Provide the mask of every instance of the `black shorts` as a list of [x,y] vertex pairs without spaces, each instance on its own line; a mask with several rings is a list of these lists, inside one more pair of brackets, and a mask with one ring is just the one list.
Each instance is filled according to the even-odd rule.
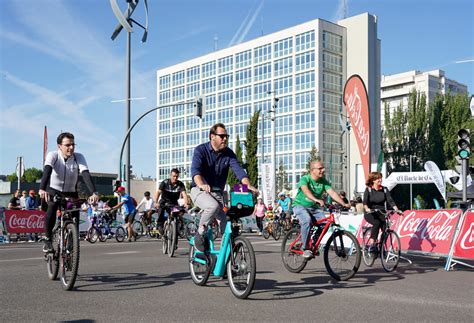
[[131,213],[126,215],[125,218],[125,223],[127,223],[132,224],[134,220],[135,216],[137,212],[136,210]]

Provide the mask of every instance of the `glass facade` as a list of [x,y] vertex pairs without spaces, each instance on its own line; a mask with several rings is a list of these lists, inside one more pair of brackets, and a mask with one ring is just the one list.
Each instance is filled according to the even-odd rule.
[[[331,169],[333,187],[339,191],[342,187],[342,174],[343,164],[341,131],[339,124],[339,115],[342,108],[342,97],[344,74],[343,36],[326,30],[310,29],[302,33],[287,34],[279,39],[262,42],[251,48],[236,47],[235,53],[218,56],[219,52],[213,53],[213,60],[205,60],[205,55],[198,65],[194,59],[193,64],[166,74],[158,72],[158,105],[170,104],[200,96],[204,98],[204,114],[202,119],[195,117],[192,102],[172,109],[166,108],[158,110],[158,181],[167,178],[170,169],[174,167],[184,170],[182,177],[186,182],[190,180],[189,171],[194,147],[208,140],[209,128],[217,122],[224,123],[230,135],[229,146],[234,149],[238,134],[243,149],[249,121],[255,111],[264,111],[264,119],[258,124],[258,158],[261,163],[262,148],[267,162],[271,157],[271,123],[268,112],[272,107],[274,95],[278,99],[275,123],[275,142],[277,169],[281,161],[286,170],[290,182],[295,188],[306,166],[311,147],[316,146],[327,167],[326,174]],[[319,33],[320,44],[315,42]]]

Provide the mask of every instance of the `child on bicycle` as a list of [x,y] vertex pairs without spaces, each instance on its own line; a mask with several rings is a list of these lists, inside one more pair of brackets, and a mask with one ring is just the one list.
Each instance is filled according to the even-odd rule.
[[375,251],[375,247],[380,229],[385,230],[386,223],[384,214],[379,211],[384,211],[392,207],[395,211],[400,212],[390,194],[389,190],[381,185],[382,181],[382,174],[379,172],[371,172],[366,182],[367,187],[364,193],[363,204],[365,212],[364,217],[366,221],[372,225],[370,239],[368,240],[369,252]]

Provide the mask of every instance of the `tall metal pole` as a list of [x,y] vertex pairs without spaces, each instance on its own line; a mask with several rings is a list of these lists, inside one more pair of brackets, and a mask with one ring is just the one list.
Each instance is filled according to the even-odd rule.
[[462,159],[462,200],[465,204],[467,201],[467,177],[468,163],[468,159]]
[[[126,64],[127,68],[126,75],[127,73],[126,96],[126,133],[130,129],[131,111],[131,99],[130,101],[131,95],[131,32],[127,32]],[[130,144],[131,140],[130,135],[127,140],[126,167],[125,171],[126,189],[127,194],[131,194],[130,187],[131,189],[130,180]],[[128,7],[128,16],[130,16],[132,10],[129,2]],[[131,26],[131,20],[129,19],[128,21]]]
[[276,135],[275,131],[276,131],[275,123],[276,115],[277,101],[278,101],[275,96],[275,91],[273,91],[273,98],[271,114],[271,128],[272,126],[271,132],[272,160],[273,173],[272,174],[274,177],[274,188],[273,201],[277,200],[276,199],[277,191],[277,176],[276,155]]
[[261,146],[261,164],[264,164],[264,130],[265,132],[264,128],[265,124],[264,123],[264,112],[262,109],[261,114],[261,126],[262,130],[261,135],[261,141],[262,145]]

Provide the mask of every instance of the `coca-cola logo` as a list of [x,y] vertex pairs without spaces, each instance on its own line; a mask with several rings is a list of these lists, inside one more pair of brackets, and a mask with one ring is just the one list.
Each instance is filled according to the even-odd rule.
[[464,249],[468,250],[469,249],[474,249],[474,223],[473,221],[470,225],[470,226],[466,231],[461,238],[460,245],[461,248]]
[[44,220],[45,216],[42,214],[32,214],[28,216],[20,216],[16,214],[14,214],[10,216],[8,224],[11,229],[38,229],[36,228],[43,229],[44,227]]
[[456,220],[459,215],[457,211],[440,210],[429,218],[420,216],[415,210],[405,214],[398,228],[398,231],[400,238],[407,237],[416,238],[421,240],[426,239],[441,241],[449,241],[451,238],[456,224]]

